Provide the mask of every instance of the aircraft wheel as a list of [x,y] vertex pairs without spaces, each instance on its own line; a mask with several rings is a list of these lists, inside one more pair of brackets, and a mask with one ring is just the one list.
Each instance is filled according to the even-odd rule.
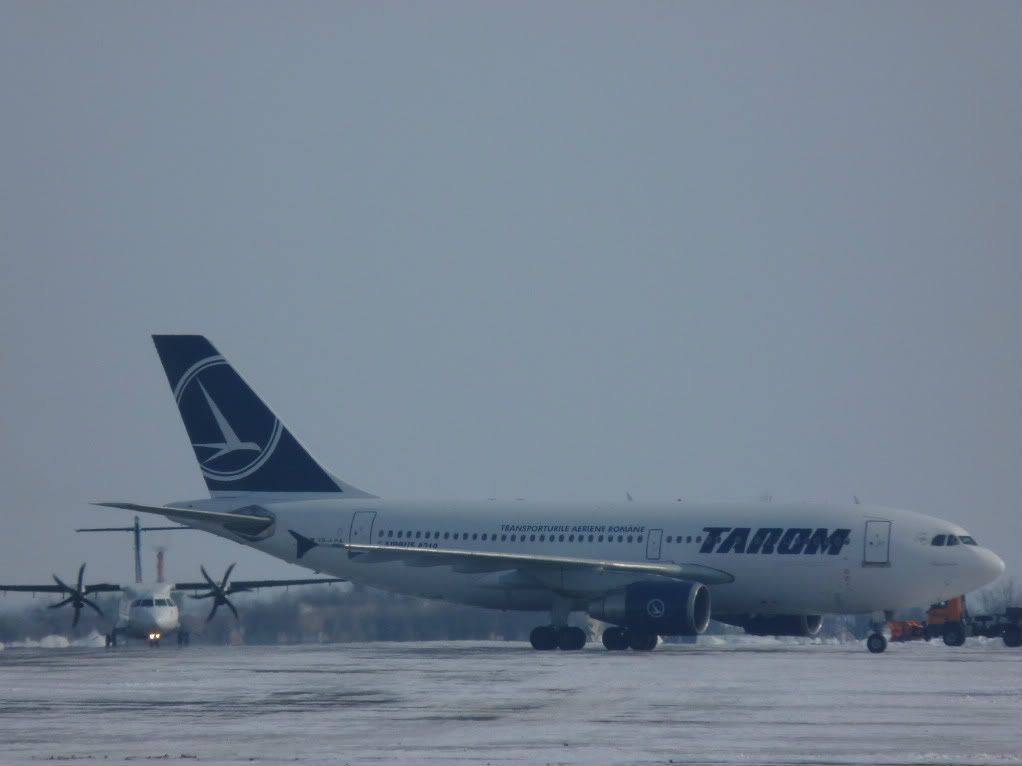
[[109,648],[117,646],[117,640],[116,633],[113,632],[105,635],[105,646]]
[[964,627],[960,622],[953,622],[945,624],[943,632],[943,640],[945,644],[950,647],[957,647],[962,646],[965,642],[966,637]]
[[552,626],[540,626],[531,630],[530,637],[530,643],[535,650],[542,651],[546,651],[556,649],[558,645],[558,630]]
[[584,649],[587,639],[587,634],[581,627],[561,626],[557,631],[557,640],[558,648],[562,650],[573,651]]
[[1002,637],[1003,642],[1007,647],[1016,648],[1022,645],[1022,635],[1018,626],[1007,626],[1004,630]]
[[656,648],[658,640],[658,635],[651,633],[646,633],[638,631],[629,631],[629,644],[630,648],[636,651],[650,651]]
[[883,653],[887,647],[887,640],[881,633],[874,633],[867,638],[866,645],[868,650],[872,653],[876,654]]
[[626,629],[618,627],[609,627],[603,633],[602,640],[606,649],[613,651],[627,650],[629,646],[629,635]]

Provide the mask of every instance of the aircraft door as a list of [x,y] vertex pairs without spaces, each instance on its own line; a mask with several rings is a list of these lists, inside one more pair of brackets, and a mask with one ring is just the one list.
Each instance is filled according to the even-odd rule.
[[646,554],[648,560],[659,560],[661,557],[661,547],[663,530],[659,529],[649,529],[647,536],[647,547]]
[[872,520],[865,523],[863,566],[890,566],[890,540],[892,521]]
[[350,533],[348,539],[348,543],[355,544],[370,544],[372,541],[372,533],[376,512],[364,511],[358,511],[354,513],[350,528]]

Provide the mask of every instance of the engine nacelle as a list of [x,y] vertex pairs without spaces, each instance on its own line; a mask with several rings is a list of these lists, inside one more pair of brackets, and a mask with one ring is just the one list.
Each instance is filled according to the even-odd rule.
[[654,582],[639,582],[589,603],[588,613],[595,618],[606,622],[660,635],[698,635],[705,631],[709,623],[711,611],[710,594],[706,586],[695,582],[664,583]]
[[760,636],[785,636],[812,637],[817,635],[821,630],[823,618],[819,615],[747,615],[740,624],[748,634]]

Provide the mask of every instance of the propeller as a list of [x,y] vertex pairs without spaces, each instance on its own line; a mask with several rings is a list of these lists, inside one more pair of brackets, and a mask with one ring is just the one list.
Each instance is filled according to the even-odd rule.
[[76,627],[80,619],[81,610],[87,605],[101,616],[105,616],[100,607],[86,596],[88,588],[83,586],[85,563],[82,563],[78,571],[76,588],[69,586],[54,573],[52,578],[67,596],[64,600],[50,606],[49,609],[56,609],[70,604],[74,610],[74,616],[72,624],[72,628]]
[[227,606],[234,616],[235,620],[240,622],[238,611],[228,598],[231,594],[248,591],[248,588],[238,587],[229,584],[229,578],[237,563],[232,563],[227,569],[219,584],[210,576],[204,567],[200,565],[201,572],[209,587],[209,591],[198,595],[191,595],[190,598],[197,599],[214,598],[213,606],[206,619],[206,624],[212,620],[220,606]]

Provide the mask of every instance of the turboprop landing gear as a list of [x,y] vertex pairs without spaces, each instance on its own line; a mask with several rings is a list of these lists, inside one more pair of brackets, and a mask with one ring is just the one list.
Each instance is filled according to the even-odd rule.
[[190,645],[190,633],[186,631],[179,631],[177,634],[177,646],[182,647]]
[[105,646],[109,648],[116,647],[117,645],[117,636],[116,631],[111,631],[111,633],[105,635]]

